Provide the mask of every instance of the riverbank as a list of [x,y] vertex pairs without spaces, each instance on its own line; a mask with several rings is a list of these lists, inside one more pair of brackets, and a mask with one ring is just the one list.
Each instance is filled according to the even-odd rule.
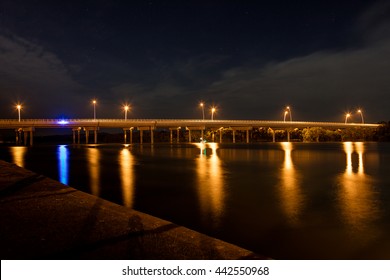
[[0,161],[0,222],[1,226],[0,255],[1,259],[175,259],[261,259],[265,258],[252,252],[161,219],[118,205],[80,191],[43,176],[4,161]]

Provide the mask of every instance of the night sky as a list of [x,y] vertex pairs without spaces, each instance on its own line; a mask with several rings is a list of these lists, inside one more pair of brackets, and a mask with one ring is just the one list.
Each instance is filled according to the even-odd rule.
[[204,101],[206,105],[206,118],[210,117],[209,106],[217,106],[216,119],[262,119],[283,120],[284,106],[291,105],[293,120],[328,121],[343,121],[346,111],[354,113],[351,121],[360,122],[360,115],[355,113],[359,107],[363,110],[366,122],[390,121],[390,1],[321,1],[247,1],[243,0],[233,1],[98,1],[68,1],[0,0],[0,118],[17,118],[16,102],[23,104],[22,118],[93,118],[92,98],[97,98],[97,118],[124,118],[122,105],[127,102],[132,108],[128,118],[203,118],[199,102]]

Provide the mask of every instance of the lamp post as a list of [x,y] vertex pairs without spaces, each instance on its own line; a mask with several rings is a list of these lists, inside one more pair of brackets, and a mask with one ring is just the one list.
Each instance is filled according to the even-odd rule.
[[211,116],[211,120],[215,119],[214,118],[214,114],[216,110],[216,108],[214,107],[212,107],[211,112],[212,113]]
[[204,108],[204,103],[202,102],[201,101],[200,106],[202,109],[203,121],[205,119]]
[[287,109],[286,111],[285,109],[284,116],[284,123],[286,121],[286,117],[288,113]]
[[361,115],[361,118],[363,125],[364,123],[363,113],[361,109],[360,108],[357,112]]
[[347,113],[345,117],[345,125],[347,123],[348,119],[351,115],[350,113]]
[[91,102],[93,103],[94,113],[94,120],[96,120],[96,105],[97,101],[95,99]]
[[130,107],[127,105],[124,106],[125,116],[125,120],[127,120],[127,112],[129,111]]
[[16,107],[18,111],[18,120],[20,123],[21,119],[21,109],[22,107],[19,103]]
[[286,109],[288,111],[290,118],[290,123],[292,120],[292,115],[290,106],[287,106]]

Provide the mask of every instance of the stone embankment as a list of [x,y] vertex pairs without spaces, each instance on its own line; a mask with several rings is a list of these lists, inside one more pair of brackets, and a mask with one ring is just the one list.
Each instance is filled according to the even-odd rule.
[[172,223],[107,201],[80,191],[43,176],[0,160],[0,255],[1,259],[126,259],[264,259],[252,252]]

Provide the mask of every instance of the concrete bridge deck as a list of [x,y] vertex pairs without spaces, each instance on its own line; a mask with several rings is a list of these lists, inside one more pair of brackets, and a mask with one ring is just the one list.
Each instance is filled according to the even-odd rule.
[[323,122],[301,121],[284,121],[262,120],[209,120],[187,119],[130,119],[126,120],[122,119],[40,119],[22,119],[21,121],[10,119],[0,119],[0,129],[8,129],[28,127],[43,128],[65,128],[88,127],[115,128],[142,127],[162,128],[177,127],[256,127],[269,127],[277,129],[290,128],[300,128],[313,127],[334,128],[365,127],[374,128],[380,126],[379,124],[357,123]]
[[295,129],[300,129],[314,127],[319,127],[331,129],[342,129],[359,127],[362,128],[375,128],[380,126],[380,124],[350,123],[324,122],[292,121],[249,120],[210,120],[188,119],[87,119],[25,119],[19,120],[7,119],[0,119],[0,129],[14,129],[16,132],[16,143],[21,143],[22,136],[24,139],[24,145],[27,145],[27,139],[29,134],[31,146],[33,143],[33,134],[36,128],[51,128],[72,129],[73,133],[73,143],[76,143],[76,132],[77,134],[77,142],[80,143],[80,132],[85,131],[86,144],[89,140],[90,131],[93,131],[94,137],[94,143],[97,143],[97,133],[100,128],[118,128],[123,129],[124,135],[124,141],[126,144],[128,131],[130,135],[130,141],[132,144],[132,136],[133,130],[138,130],[140,134],[140,143],[143,143],[143,132],[146,130],[150,131],[150,140],[153,144],[153,131],[161,128],[170,130],[170,142],[173,142],[173,130],[177,131],[177,139],[179,139],[179,130],[184,129],[188,130],[188,141],[191,142],[191,131],[197,130],[201,132],[202,139],[204,131],[208,129],[212,131],[212,141],[214,141],[215,132],[219,132],[219,141],[222,142],[222,129],[228,129],[233,131],[233,143],[235,143],[235,132],[241,130],[246,132],[246,142],[249,143],[249,131],[258,128],[269,128],[273,135],[273,140],[275,143],[275,130],[287,130],[287,141],[290,141],[290,132]]

